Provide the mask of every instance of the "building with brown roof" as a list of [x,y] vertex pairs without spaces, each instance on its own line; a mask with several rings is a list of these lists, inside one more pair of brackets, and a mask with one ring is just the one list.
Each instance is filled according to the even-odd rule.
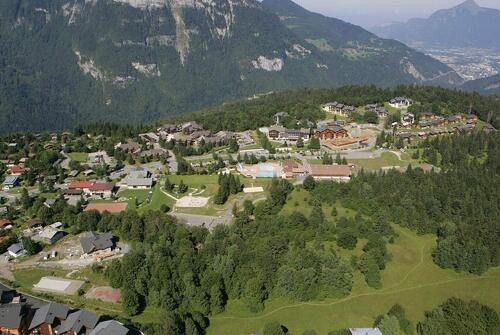
[[111,197],[115,188],[115,185],[111,183],[100,182],[82,181],[75,181],[70,183],[67,190],[81,190],[86,196],[94,198],[101,198],[106,199]]
[[0,219],[0,229],[8,229],[12,228],[13,223],[12,222],[11,220],[7,219]]
[[349,137],[347,130],[342,127],[338,126],[331,126],[333,127],[318,128],[315,134],[316,137],[321,140],[328,140],[341,138],[345,138]]
[[83,211],[90,211],[95,210],[101,213],[105,212],[114,213],[112,214],[120,213],[126,210],[128,206],[128,204],[124,202],[116,202],[112,203],[92,203],[86,206],[85,210]]
[[351,179],[353,166],[351,165],[327,165],[311,164],[309,168],[309,172],[311,176],[315,179],[320,180],[329,180],[344,181],[348,181]]

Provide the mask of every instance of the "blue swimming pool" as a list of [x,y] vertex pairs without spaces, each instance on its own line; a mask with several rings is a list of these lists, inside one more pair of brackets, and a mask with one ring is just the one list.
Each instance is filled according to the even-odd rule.
[[275,170],[274,166],[270,164],[261,164],[259,165],[259,169],[260,171],[264,171],[268,172],[269,171],[274,172]]
[[271,171],[273,172],[260,172],[256,174],[256,177],[261,178],[272,178],[277,177],[277,175],[275,171]]

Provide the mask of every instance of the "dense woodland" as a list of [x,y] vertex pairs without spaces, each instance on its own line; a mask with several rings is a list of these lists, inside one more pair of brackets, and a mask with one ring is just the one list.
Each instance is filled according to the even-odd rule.
[[409,168],[405,173],[395,171],[379,174],[360,172],[352,182],[346,184],[322,183],[311,192],[322,201],[332,202],[339,200],[346,206],[383,221],[393,222],[412,229],[420,233],[435,233],[438,238],[438,246],[434,253],[434,260],[439,266],[480,274],[489,268],[500,264],[500,247],[498,243],[500,232],[498,225],[500,221],[499,195],[500,183],[499,171],[500,161],[500,138],[497,132],[490,135],[481,134],[447,137],[431,140],[423,144],[425,157],[438,157],[437,162],[441,167],[441,172],[424,173],[422,170]]

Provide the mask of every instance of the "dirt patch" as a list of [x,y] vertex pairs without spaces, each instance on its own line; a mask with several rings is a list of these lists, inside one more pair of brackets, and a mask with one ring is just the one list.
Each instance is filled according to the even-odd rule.
[[115,303],[119,303],[121,300],[121,293],[120,289],[116,289],[109,287],[92,287],[87,293],[85,296],[88,299],[100,300],[106,302]]

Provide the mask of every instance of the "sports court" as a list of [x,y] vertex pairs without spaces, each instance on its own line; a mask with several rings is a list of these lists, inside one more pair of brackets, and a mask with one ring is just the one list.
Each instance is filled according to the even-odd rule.
[[70,295],[75,295],[84,283],[83,281],[66,279],[62,278],[54,277],[42,277],[38,283],[34,285],[34,290],[42,292]]
[[187,208],[196,208],[203,207],[207,206],[209,199],[210,198],[204,197],[200,197],[186,196],[176,201],[176,207]]
[[250,177],[254,179],[259,178],[280,178],[283,174],[283,170],[281,165],[277,163],[263,163],[252,165],[244,165],[240,163],[238,166],[238,171],[245,176]]

